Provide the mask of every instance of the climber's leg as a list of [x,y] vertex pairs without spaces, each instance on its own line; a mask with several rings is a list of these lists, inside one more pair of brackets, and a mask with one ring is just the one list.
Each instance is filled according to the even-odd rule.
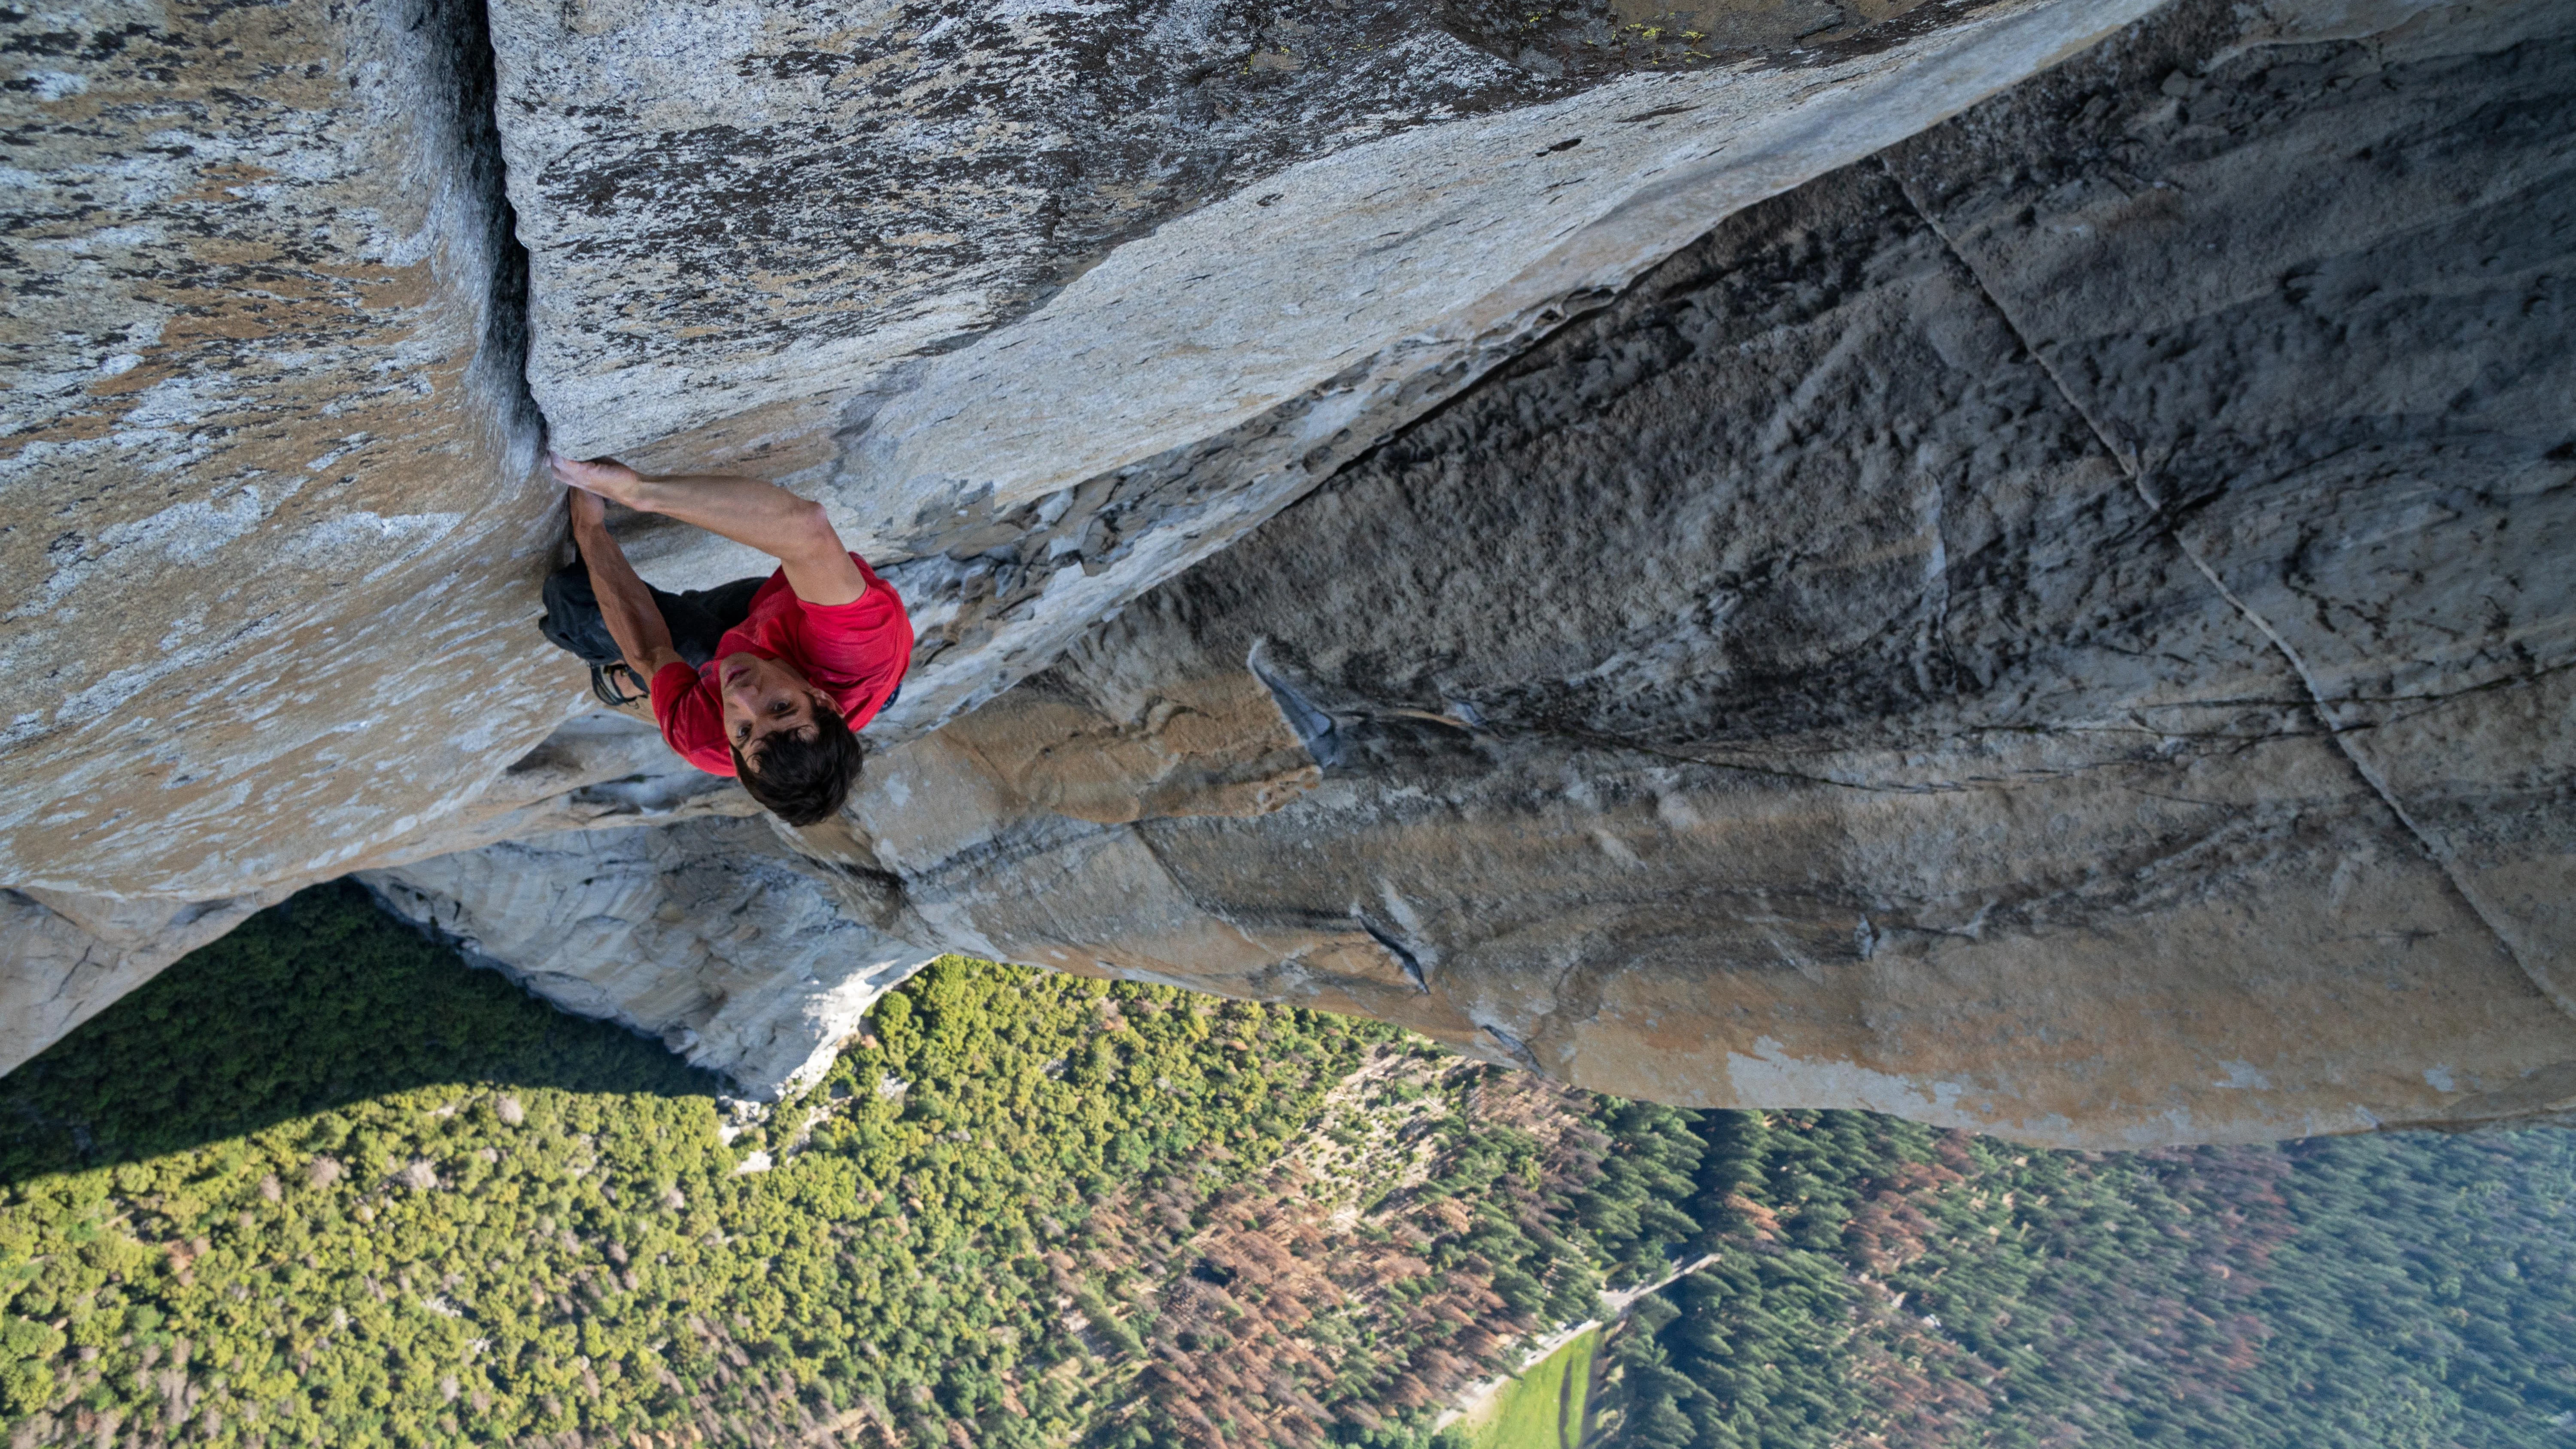
[[[707,628],[713,630],[704,638],[707,657],[712,658],[719,638],[723,632],[739,625],[748,617],[753,597],[770,580],[766,575],[740,579],[708,589],[683,591],[676,597],[681,605],[703,616]],[[681,637],[681,626],[670,605],[665,603],[665,617],[671,621],[677,647],[694,666],[703,662],[692,651],[692,642]]]
[[586,566],[577,557],[570,565],[553,573],[544,582],[541,593],[545,609],[539,629],[550,642],[592,665],[622,664],[624,654],[609,633],[595,596]]
[[691,667],[702,667],[715,657],[722,634],[747,619],[752,597],[767,580],[766,576],[738,580],[706,590],[690,590],[675,594],[652,590],[672,635],[674,647]]
[[637,703],[650,692],[642,677],[624,661],[623,652],[610,633],[596,599],[586,566],[578,558],[567,568],[548,576],[541,590],[546,609],[539,626],[546,639],[588,663],[593,694],[612,708]]
[[[746,619],[752,598],[768,579],[754,576],[708,589],[674,593],[647,587],[670,632],[675,650],[693,667],[701,667],[713,658],[720,636]],[[547,578],[542,589],[546,612],[539,626],[549,640],[592,665],[611,665],[623,662],[623,654],[610,635],[595,596],[586,566],[579,558]]]

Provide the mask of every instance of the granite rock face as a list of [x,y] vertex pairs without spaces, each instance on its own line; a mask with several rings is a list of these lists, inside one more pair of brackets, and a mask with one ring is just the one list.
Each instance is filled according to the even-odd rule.
[[308,0],[205,10],[151,0],[81,3],[0,17],[10,178],[0,498],[0,668],[15,686],[0,732],[0,883],[200,904],[330,875],[466,799],[564,719],[577,691],[517,640],[527,628],[523,576],[550,546],[545,504],[520,485],[537,437],[520,380],[524,304],[512,276],[490,152],[488,79],[473,68],[480,13],[442,2],[337,7]]
[[1903,145],[1749,209],[1217,557],[1147,595],[1000,700],[880,757],[848,823],[805,849],[894,883],[890,930],[920,944],[1374,1014],[1479,1053],[1617,1092],[1697,1104],[1864,1106],[2039,1142],[2112,1146],[2547,1118],[2576,1106],[2576,1022],[2565,1002],[2571,815],[2567,532],[2576,515],[2563,326],[2576,46],[2532,15],[2435,14],[2386,36],[2256,46],[2216,5],[2184,8]]
[[[1435,328],[1662,175],[1662,188],[1703,181],[1702,152],[1743,145],[1764,110],[1797,110],[1827,147],[1901,135],[2060,51],[2106,34],[2139,7],[2070,19],[2064,6],[1872,4],[1818,27],[1813,4],[1763,0],[1723,7],[1769,24],[1654,75],[1633,64],[1549,65],[1489,36],[1462,10],[1358,0],[1291,15],[1236,0],[1118,0],[1110,5],[769,3],[687,7],[603,0],[562,7],[498,7],[493,19],[509,189],[533,271],[531,386],[565,448],[818,463],[872,433],[879,447],[840,460],[838,494],[907,486],[925,472],[1017,502],[1216,433],[1345,370],[1395,338]],[[979,389],[944,388],[918,365],[972,347]],[[855,520],[916,527],[889,496],[839,496]],[[997,394],[1079,400],[1068,417],[1015,417]],[[1036,426],[1073,450],[992,446]],[[1512,202],[1550,207],[1547,226],[1503,224]],[[1098,409],[1111,399],[1151,409],[1107,430]],[[1405,265],[1443,274],[1426,288],[1394,272]],[[986,337],[1043,310],[1045,326]],[[1204,211],[1181,235],[1157,237],[1168,222]],[[1177,382],[1192,408],[1172,411],[1162,394]],[[1788,68],[1773,54],[1813,31]],[[926,394],[882,418],[889,399]]]
[[[1358,1010],[1609,1091],[1693,1104],[1864,1106],[2049,1144],[2134,1145],[2515,1119],[2576,1108],[2567,900],[2576,891],[2569,545],[2576,512],[2564,287],[2576,234],[2576,45],[2565,27],[2455,12],[2369,42],[2246,50],[2220,6],[2188,7],[1881,156],[1739,214],[1632,289],[1087,640],[1038,685],[1077,695],[1155,664],[1171,680],[1256,667],[1324,765],[1317,789],[1260,818],[1017,824],[1009,873],[900,857],[915,908],[988,954]],[[1365,932],[1401,969],[1329,967],[1285,950],[1172,949],[1178,918],[1200,933]]]
[[[1785,66],[1757,61],[1550,78],[1462,41],[1419,6],[1360,6],[1287,22],[1250,9],[1138,0],[1108,7],[637,9],[561,10],[511,8],[495,22],[508,179],[533,277],[530,383],[559,447],[667,471],[749,463],[823,499],[850,545],[880,563],[912,604],[924,668],[887,723],[896,732],[934,726],[1025,678],[1107,611],[1223,548],[1368,447],[1705,230],[1715,217],[1911,134],[2114,30],[2147,4],[1919,7]],[[757,567],[741,550],[684,529],[637,536],[635,555],[664,582],[707,584]],[[1261,62],[1283,27],[1303,30],[1295,69]]]
[[[1235,537],[1391,428],[1522,346],[1576,298],[1624,282],[1732,205],[1905,135],[2107,31],[2119,15],[2038,0],[1973,8],[1795,74],[1716,68],[1486,88],[1450,76],[1528,73],[1429,32],[1358,65],[1405,68],[1414,109],[1366,121],[1359,87],[1324,109],[1272,95],[1208,140],[1188,109],[1154,112],[1155,134],[1242,155],[1156,172],[1155,231],[1099,257],[1125,226],[997,232],[973,255],[910,242],[895,273],[855,253],[831,296],[791,280],[860,230],[853,219],[892,191],[964,215],[991,188],[937,160],[1028,108],[1114,129],[1129,97],[1096,65],[1010,39],[1011,17],[959,18],[953,44],[904,30],[811,36],[804,11],[542,10],[422,0],[325,7],[292,0],[222,10],[69,0],[0,19],[20,205],[12,211],[0,661],[25,684],[0,738],[0,884],[183,902],[209,900],[432,852],[442,826],[588,699],[528,626],[535,577],[553,562],[555,496],[530,476],[542,425],[565,447],[787,470],[786,435],[860,548],[894,568],[925,623],[922,668],[887,732],[917,732],[1037,669],[1088,621]],[[762,212],[703,176],[715,140],[739,132],[738,156],[792,169],[809,200]],[[690,286],[732,289],[699,306],[646,263],[678,246],[616,198],[696,199]],[[751,570],[739,553],[639,534],[636,553],[671,586]],[[1135,52],[1117,84],[1187,90],[1205,44],[1185,37]],[[903,308],[970,312],[979,321],[915,340],[871,307],[906,277]],[[1346,256],[1360,221],[1426,232],[1355,267]],[[1310,207],[1376,176],[1373,221],[1352,210],[1332,233]],[[1558,153],[1563,126],[1614,112],[1642,119]],[[704,113],[711,130],[690,145],[638,96]],[[1544,235],[1507,223],[1553,196],[1569,220]],[[1033,314],[1040,273],[1096,262]],[[851,78],[859,62],[919,78],[921,94]],[[811,310],[780,363],[773,308]],[[910,150],[883,140],[911,105],[926,119]],[[682,348],[678,374],[618,347]],[[592,262],[613,222],[640,247]],[[1006,287],[986,274],[1017,246],[1030,253]],[[1327,319],[1313,310],[1337,288],[1367,294]],[[1175,12],[1144,31],[1235,23]],[[1629,104],[1680,85],[1666,115]],[[575,378],[624,379],[590,402]]]
[[[283,688],[225,655],[172,667],[169,711],[32,734],[9,754],[7,1002],[64,1000],[6,1046],[21,1055],[280,888],[357,867],[385,902],[573,1009],[626,1021],[769,1093],[811,1071],[884,986],[943,949],[1367,1012],[1588,1086],[1682,1103],[1865,1106],[2047,1143],[2126,1145],[2544,1118],[2576,1110],[2569,555],[2576,503],[2566,322],[2576,31],[2544,4],[1718,5],[1694,22],[1717,62],[1652,51],[1659,10],[1578,4],[1531,28],[1492,6],[1376,10],[1357,0],[1319,22],[1214,6],[851,12],[604,5],[494,11],[496,128],[451,144],[448,192],[296,157],[293,185],[359,185],[446,264],[421,312],[335,323],[310,397],[270,392],[276,437],[308,437],[433,334],[459,382],[399,414],[414,457],[471,435],[482,469],[387,480],[462,515],[414,560],[302,601],[276,656],[334,682],[374,660],[373,695]],[[745,459],[816,494],[912,599],[923,649],[847,818],[782,833],[619,717],[569,717],[576,678],[518,631],[550,538],[524,481],[534,401],[559,444],[665,467]],[[110,628],[117,569],[220,570],[299,538],[253,523],[194,554],[116,534],[46,602],[138,661],[156,621]],[[159,471],[62,486],[44,507],[246,508],[202,488],[246,426],[93,448]],[[369,61],[384,14],[331,15],[339,107],[460,73]],[[242,758],[194,816],[158,777],[115,773],[139,719],[159,748]],[[67,170],[55,306],[139,305],[135,268],[91,272]],[[684,586],[742,569],[721,547],[636,529],[648,574]],[[501,245],[504,189],[528,255],[523,399]],[[76,628],[5,639],[89,689]],[[299,145],[382,138],[315,99]],[[134,100],[91,124],[129,149],[163,119]],[[328,237],[284,202],[227,224]],[[403,655],[425,598],[458,641]],[[70,417],[97,388],[65,372],[47,417]],[[184,203],[132,192],[132,228]]]
[[656,829],[598,830],[544,835],[358,877],[389,911],[459,945],[474,960],[501,969],[532,991],[582,1015],[612,1019],[659,1038],[691,1061],[766,1087],[817,1075],[876,998],[937,954],[888,935],[871,922],[887,896],[782,844],[765,821],[712,819]]
[[241,897],[199,902],[89,897],[36,889],[0,891],[0,991],[9,1008],[0,1018],[0,1061],[13,1065],[29,1059],[95,1013],[196,948],[219,938],[258,910],[285,897],[286,891],[260,892]]
[[[576,451],[651,440],[640,461],[748,463],[819,493],[913,599],[924,645],[885,740],[910,738],[1039,669],[1092,621],[1237,537],[1362,450],[1743,203],[1903,136],[2107,33],[2128,11],[2037,0],[1964,7],[1861,6],[1784,72],[1761,36],[1658,76],[1629,56],[1569,68],[1491,51],[1388,11],[1307,23],[1179,6],[1104,22],[1102,53],[1066,52],[1067,14],[888,12],[827,34],[809,11],[487,7],[464,0],[277,1],[205,12],[156,0],[60,0],[0,16],[0,115],[12,142],[6,419],[0,430],[0,658],[19,687],[0,748],[0,882],[52,939],[108,944],[39,892],[191,920],[303,883],[569,827],[672,818],[726,807],[647,743],[554,732],[589,706],[578,675],[530,627],[536,578],[556,560],[557,499],[531,475],[544,429]],[[679,587],[752,567],[723,549],[638,529],[634,548],[658,581]],[[972,247],[870,229],[889,195],[933,221],[991,220]],[[10,1001],[58,996],[60,959],[9,945]],[[802,196],[753,206],[719,158],[796,177]],[[1022,144],[1028,185],[941,158],[1004,158]],[[1242,40],[1242,76],[1204,67]]]

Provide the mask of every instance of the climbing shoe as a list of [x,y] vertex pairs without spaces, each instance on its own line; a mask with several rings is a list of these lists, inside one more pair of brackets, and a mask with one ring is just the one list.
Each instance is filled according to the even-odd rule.
[[[591,686],[595,696],[611,708],[622,707],[649,698],[649,687],[637,672],[622,662],[611,664],[594,664],[590,666]],[[638,692],[626,693],[624,682],[631,682]]]

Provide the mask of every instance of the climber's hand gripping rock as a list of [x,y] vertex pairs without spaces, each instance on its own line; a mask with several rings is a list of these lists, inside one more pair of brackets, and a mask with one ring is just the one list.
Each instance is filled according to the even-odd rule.
[[[766,481],[728,475],[650,477],[611,459],[583,461],[549,457],[553,477],[567,487],[571,525],[601,622],[634,671],[649,681],[656,717],[676,751],[711,773],[738,775],[756,798],[794,825],[812,823],[839,809],[863,754],[852,733],[892,699],[907,665],[913,636],[899,596],[843,546],[823,507]],[[777,557],[782,567],[773,576],[679,596],[655,591],[637,575],[606,526],[606,502],[687,522]]]

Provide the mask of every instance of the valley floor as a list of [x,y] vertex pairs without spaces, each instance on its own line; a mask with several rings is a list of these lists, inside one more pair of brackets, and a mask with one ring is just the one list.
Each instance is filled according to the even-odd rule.
[[[1689,1112],[1595,1096],[1465,1061],[1375,1024],[951,958],[892,995],[814,1093],[761,1112],[639,1037],[557,1013],[377,914],[357,891],[326,887],[262,914],[0,1082],[0,1443],[33,1445],[300,1444],[1327,1445],[1515,1449],[2106,1444],[2522,1446],[2566,1441],[2576,1414],[2576,1150],[2565,1132],[2371,1138],[2126,1155],[2038,1152],[1865,1114]],[[1440,1431],[1441,1412],[1548,1340],[1597,1318],[1586,1330]]]

